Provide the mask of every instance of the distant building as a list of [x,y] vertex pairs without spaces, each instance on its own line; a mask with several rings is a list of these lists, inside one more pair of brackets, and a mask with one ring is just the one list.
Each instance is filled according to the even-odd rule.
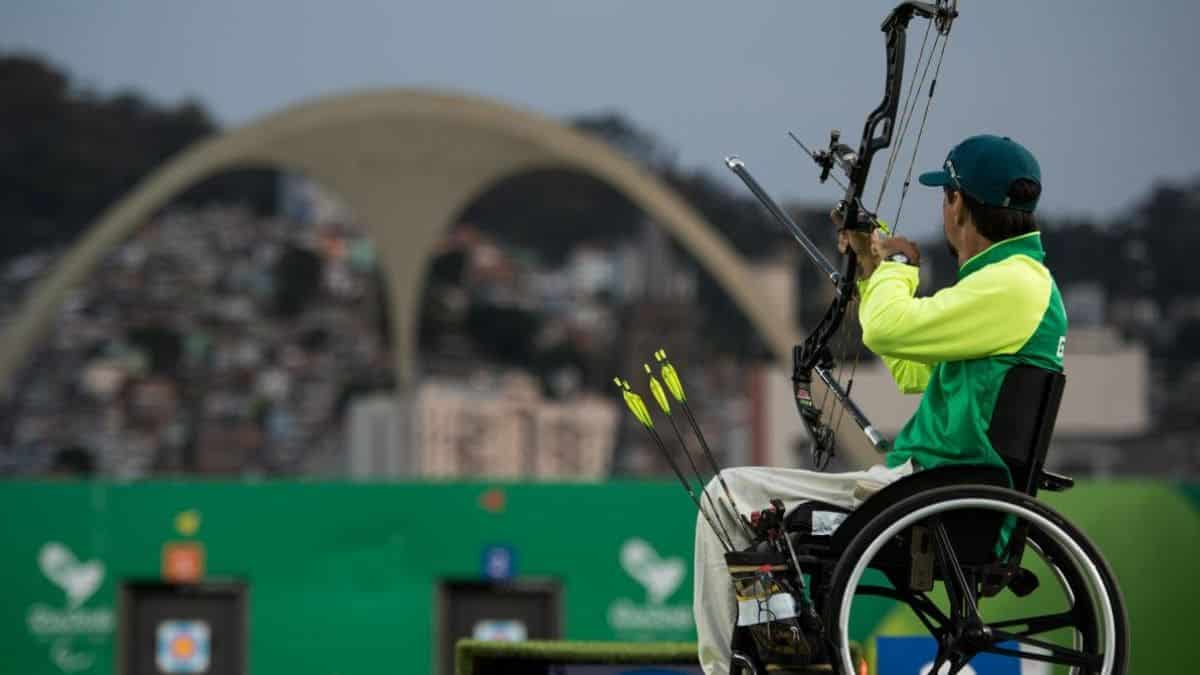
[[586,396],[567,402],[545,400],[536,381],[527,375],[507,374],[499,377],[483,376],[474,384],[431,378],[419,385],[410,404],[392,397],[377,396],[353,404],[347,436],[350,475],[357,478],[417,476],[429,478],[455,478],[459,477],[603,479],[610,473],[618,412],[612,400]]
[[347,222],[351,220],[348,208],[340,198],[320,184],[301,174],[293,173],[282,173],[279,179],[279,213],[285,218],[309,225],[319,225],[338,222]]
[[1062,288],[1063,301],[1073,329],[1080,326],[1097,326],[1105,323],[1106,319],[1105,315],[1108,298],[1102,283],[1098,281],[1084,281],[1080,282],[1069,283]]
[[358,478],[378,478],[411,475],[415,474],[411,450],[412,438],[410,427],[410,411],[403,401],[390,394],[378,394],[359,398],[349,406],[344,430],[348,452],[348,474]]

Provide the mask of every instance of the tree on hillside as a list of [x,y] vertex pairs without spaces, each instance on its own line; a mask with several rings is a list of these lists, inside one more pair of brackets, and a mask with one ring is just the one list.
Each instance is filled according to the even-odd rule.
[[675,165],[675,153],[666,147],[651,133],[636,126],[633,122],[617,112],[575,116],[569,123],[575,129],[589,135],[596,137],[644,167],[653,171],[665,170]]
[[[103,212],[152,171],[184,148],[216,131],[216,125],[200,103],[189,100],[174,106],[160,106],[131,91],[108,97],[72,87],[66,74],[33,57],[0,54],[0,210],[8,226],[0,251],[0,261],[37,249],[70,243]],[[248,170],[223,174],[192,188],[178,202],[240,201],[260,210],[274,210],[274,171]]]
[[321,258],[310,250],[290,244],[282,253],[274,268],[274,310],[280,317],[297,317],[307,307],[320,291],[321,277],[323,267]]
[[1163,313],[1169,312],[1173,303],[1200,297],[1200,275],[1196,274],[1194,256],[1200,245],[1200,180],[1187,185],[1157,185],[1148,197],[1138,206],[1130,232],[1133,238],[1144,243],[1145,261],[1153,274],[1151,292]]
[[571,249],[581,241],[611,242],[632,236],[640,219],[637,207],[610,185],[594,177],[577,171],[561,169],[548,169],[523,173],[501,181],[482,194],[459,218],[459,222],[480,225],[512,245],[536,251],[550,264],[557,265],[562,263]]

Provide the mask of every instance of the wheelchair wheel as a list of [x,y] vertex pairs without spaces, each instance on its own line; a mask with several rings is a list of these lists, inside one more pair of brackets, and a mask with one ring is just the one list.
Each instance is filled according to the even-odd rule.
[[[1124,602],[1111,569],[1085,535],[1049,507],[1024,494],[1003,488],[971,485],[935,489],[901,501],[880,514],[853,536],[832,572],[824,607],[834,671],[843,675],[855,675],[849,651],[851,613],[857,596],[888,597],[909,611],[938,643],[930,673],[958,673],[978,655],[1055,664],[1052,672],[1079,675],[1124,675],[1128,665],[1128,634]],[[1001,526],[1025,534],[1025,547],[1019,566],[1025,570],[1019,580],[985,592],[990,571],[996,570],[996,550]],[[917,566],[909,556],[914,526],[925,529],[933,571],[915,591],[909,576]],[[890,586],[862,583],[869,567],[884,572]]]

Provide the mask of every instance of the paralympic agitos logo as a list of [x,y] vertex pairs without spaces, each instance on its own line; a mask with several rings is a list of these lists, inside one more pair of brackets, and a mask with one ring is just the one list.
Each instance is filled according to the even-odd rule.
[[100,589],[105,573],[104,564],[99,560],[80,561],[68,547],[59,542],[51,541],[42,546],[38,553],[37,564],[44,576],[59,588],[65,596],[64,608],[36,602],[28,609],[26,623],[31,634],[50,643],[49,658],[62,672],[78,672],[92,668],[96,664],[93,648],[96,642],[110,640],[114,626],[114,616],[111,607],[86,608],[82,606]]
[[619,555],[619,561],[623,570],[645,589],[645,600],[640,603],[628,598],[619,598],[609,606],[608,619],[610,627],[619,632],[674,632],[689,631],[693,626],[692,610],[689,605],[668,604],[668,600],[676,593],[685,578],[686,569],[684,560],[678,557],[662,558],[648,542],[639,538],[630,538],[622,544]]

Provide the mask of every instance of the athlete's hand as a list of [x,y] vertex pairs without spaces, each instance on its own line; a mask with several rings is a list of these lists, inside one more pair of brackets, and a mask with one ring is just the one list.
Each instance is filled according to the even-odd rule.
[[843,229],[844,213],[841,209],[835,208],[831,213],[831,219],[838,228],[838,249],[841,254],[846,254],[848,250],[853,250],[857,257],[860,269],[860,276],[867,279],[879,264],[879,257],[872,249],[872,236],[866,232]]
[[838,230],[838,231],[838,249],[841,254],[846,254],[848,250],[853,249],[855,253],[860,259],[874,257],[872,249],[871,235],[865,232],[854,231],[843,229]]
[[877,260],[884,260],[889,256],[895,253],[901,253],[909,259],[909,263],[916,266],[920,264],[920,254],[918,245],[913,241],[903,237],[882,238],[877,230],[871,237],[871,248]]

